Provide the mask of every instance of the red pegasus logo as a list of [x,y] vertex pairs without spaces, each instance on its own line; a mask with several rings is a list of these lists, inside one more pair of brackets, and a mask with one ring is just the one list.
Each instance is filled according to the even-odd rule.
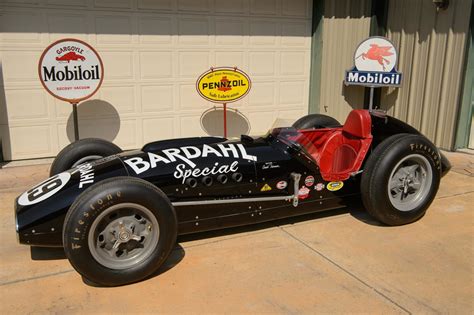
[[386,70],[384,65],[388,65],[390,63],[388,59],[384,58],[385,56],[389,56],[393,55],[393,52],[388,51],[393,47],[389,46],[380,46],[376,44],[370,44],[370,48],[366,53],[362,53],[362,54],[356,57],[356,59],[360,57],[364,60],[367,58],[367,59],[376,61],[382,66],[383,70]]
[[69,52],[63,55],[64,56],[56,57],[57,62],[58,61],[63,62],[77,61],[84,61],[85,59],[85,57],[74,52]]

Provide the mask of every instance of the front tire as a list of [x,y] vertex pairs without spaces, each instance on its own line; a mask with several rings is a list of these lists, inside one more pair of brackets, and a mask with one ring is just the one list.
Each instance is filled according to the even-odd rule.
[[112,155],[122,152],[122,150],[116,145],[106,140],[95,138],[87,138],[76,141],[70,144],[61,150],[53,161],[50,171],[50,176],[53,176],[79,165],[88,162]]
[[430,141],[421,135],[405,134],[397,134],[386,139],[375,148],[364,167],[361,183],[362,200],[367,211],[376,219],[388,225],[401,225],[413,222],[422,217],[433,200],[438,190],[441,176],[441,167],[439,151]]
[[90,187],[79,196],[67,213],[63,229],[63,244],[66,255],[75,270],[88,279],[100,285],[109,286],[123,285],[141,280],[156,272],[168,257],[176,241],[177,233],[177,219],[173,208],[169,200],[163,192],[151,184],[141,179],[124,177],[116,177],[98,183]]

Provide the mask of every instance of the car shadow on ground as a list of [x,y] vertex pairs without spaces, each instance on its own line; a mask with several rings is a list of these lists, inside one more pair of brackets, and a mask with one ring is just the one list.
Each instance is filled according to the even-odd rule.
[[[178,236],[177,243],[165,263],[154,273],[142,281],[151,279],[173,268],[181,262],[185,256],[185,250],[180,243],[184,243],[192,241],[208,239],[217,237],[237,235],[249,232],[254,232],[277,227],[303,223],[306,221],[319,220],[329,220],[334,219],[341,215],[348,214],[354,218],[369,225],[380,226],[384,226],[369,215],[362,205],[356,204],[347,207],[308,214],[256,224],[218,230],[197,233],[193,234]],[[30,249],[32,260],[58,260],[67,259],[65,254],[63,248],[59,247],[54,248],[32,247]],[[98,287],[102,286],[92,282],[87,279],[83,278],[83,282],[89,286]]]

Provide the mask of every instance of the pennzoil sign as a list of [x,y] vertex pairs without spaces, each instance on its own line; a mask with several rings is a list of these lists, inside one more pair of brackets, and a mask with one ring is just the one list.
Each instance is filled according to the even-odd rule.
[[68,38],[59,40],[51,44],[45,49],[40,58],[38,66],[38,73],[43,87],[53,96],[64,101],[75,103],[86,99],[92,96],[99,88],[103,80],[104,72],[103,64],[101,58],[92,46],[80,40]]
[[236,67],[220,67],[216,68],[212,68],[208,71],[202,74],[198,79],[196,83],[196,88],[199,94],[206,100],[216,103],[227,103],[234,102],[242,98],[250,91],[251,85],[251,81],[248,75]]

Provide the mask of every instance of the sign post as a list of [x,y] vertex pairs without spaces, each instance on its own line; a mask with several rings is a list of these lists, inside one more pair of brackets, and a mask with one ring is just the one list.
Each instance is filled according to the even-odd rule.
[[227,105],[228,103],[237,101],[247,95],[251,87],[251,81],[248,75],[236,67],[215,67],[217,68],[212,68],[201,75],[196,82],[196,88],[200,96],[209,101],[223,105],[223,133],[224,137],[227,137]]
[[38,66],[38,72],[41,83],[48,93],[57,98],[72,104],[75,141],[79,140],[79,132],[77,107],[79,102],[89,98],[96,93],[102,83],[104,74],[104,69],[102,61],[99,55],[92,46],[80,40],[76,39],[66,38],[57,41],[49,45],[43,52],[40,58]]
[[360,43],[355,52],[354,57],[354,67],[346,71],[344,81],[345,85],[358,85],[370,87],[369,111],[373,111],[374,88],[388,86],[400,87],[402,80],[402,74],[396,70],[397,58],[397,52],[392,42],[383,37],[374,36],[366,39]]

